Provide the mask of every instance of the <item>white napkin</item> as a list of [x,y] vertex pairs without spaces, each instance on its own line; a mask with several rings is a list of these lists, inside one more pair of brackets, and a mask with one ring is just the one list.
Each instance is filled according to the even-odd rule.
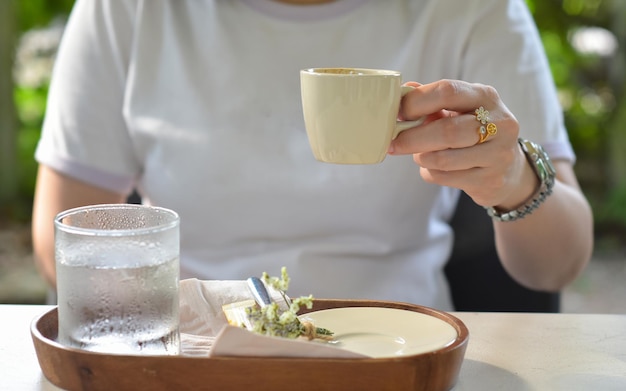
[[[246,281],[222,281],[218,280],[202,281],[195,279],[188,279],[180,282],[180,314],[181,354],[189,356],[230,356],[336,358],[367,358],[364,355],[335,347],[324,342],[297,340],[259,335],[238,327],[229,326],[221,306],[254,298],[249,291]],[[275,292],[270,292],[274,299],[279,305],[284,304],[283,298]]]

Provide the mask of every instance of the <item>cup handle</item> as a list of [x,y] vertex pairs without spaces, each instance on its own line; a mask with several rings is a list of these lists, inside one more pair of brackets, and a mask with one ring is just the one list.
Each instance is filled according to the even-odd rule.
[[[425,120],[425,116],[424,116],[416,120],[410,121],[397,121],[396,124],[393,135],[392,134],[392,139],[395,139],[401,132],[410,128],[418,126],[422,124]],[[401,95],[403,96],[414,89],[414,87],[408,86],[401,86]]]

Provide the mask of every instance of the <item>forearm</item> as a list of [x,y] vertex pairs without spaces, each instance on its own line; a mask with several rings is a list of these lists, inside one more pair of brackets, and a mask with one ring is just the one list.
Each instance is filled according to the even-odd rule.
[[114,193],[87,184],[65,176],[45,166],[39,166],[33,209],[32,228],[33,247],[35,262],[39,271],[48,284],[52,287],[56,286],[54,238],[54,218],[60,212],[72,208],[91,204],[118,203],[125,201],[124,195]]
[[494,222],[497,249],[505,269],[519,282],[527,287],[539,290],[556,291],[561,289],[575,278],[590,259],[593,247],[593,220],[590,207],[586,199],[576,186],[557,181],[554,187],[553,192],[539,208],[525,218],[512,222]]

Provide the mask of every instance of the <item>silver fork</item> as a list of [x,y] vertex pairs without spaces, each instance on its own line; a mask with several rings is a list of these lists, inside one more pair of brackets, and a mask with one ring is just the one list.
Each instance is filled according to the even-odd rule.
[[[247,279],[248,287],[259,306],[263,307],[274,302],[272,295],[268,292],[268,288],[265,284],[260,278],[256,277],[251,277]],[[273,291],[277,291],[281,297],[284,301],[286,308],[282,308],[284,310],[291,308],[292,300],[287,296],[285,292],[279,289],[273,287],[269,287]],[[280,308],[282,307],[282,303],[278,303]]]
[[268,305],[273,303],[273,300],[269,294],[265,285],[262,280],[257,277],[251,277],[247,279],[248,287],[258,305],[262,308]]

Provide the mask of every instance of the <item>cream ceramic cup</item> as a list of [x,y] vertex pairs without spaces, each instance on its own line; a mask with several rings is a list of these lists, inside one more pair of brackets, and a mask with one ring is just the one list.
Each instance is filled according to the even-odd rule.
[[401,97],[413,88],[403,87],[401,73],[397,71],[356,68],[311,68],[300,71],[302,106],[306,131],[312,151],[316,159],[323,162],[342,164],[369,164],[380,163],[385,159],[391,141],[402,131],[421,124],[423,120],[401,122],[397,120]]

